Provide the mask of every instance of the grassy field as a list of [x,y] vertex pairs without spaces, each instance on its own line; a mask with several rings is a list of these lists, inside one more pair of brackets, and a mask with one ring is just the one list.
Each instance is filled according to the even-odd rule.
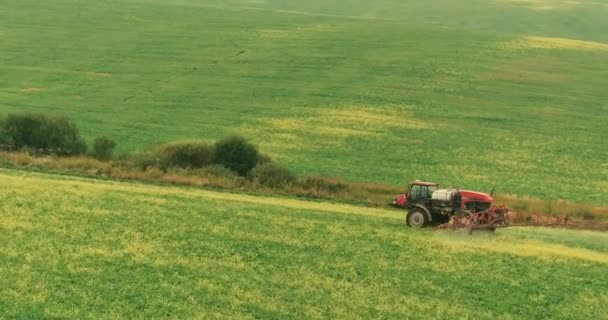
[[133,152],[164,141],[187,138],[215,139],[235,132],[252,138],[263,150],[299,173],[316,173],[354,180],[404,184],[406,179],[422,179],[489,191],[493,186],[504,192],[550,199],[564,198],[606,206],[608,197],[607,140],[608,102],[608,1],[598,0],[512,0],[424,1],[420,0],[338,1],[165,0],[49,1],[1,1],[0,20],[0,112],[31,111],[66,115],[78,122],[87,139],[106,134],[119,141],[120,152]]
[[595,232],[505,228],[490,236],[411,230],[403,227],[401,213],[346,205],[175,188],[91,180],[0,170],[0,316],[8,318],[228,318],[293,318],[500,319],[607,319],[608,301],[605,285],[608,280],[608,234]]

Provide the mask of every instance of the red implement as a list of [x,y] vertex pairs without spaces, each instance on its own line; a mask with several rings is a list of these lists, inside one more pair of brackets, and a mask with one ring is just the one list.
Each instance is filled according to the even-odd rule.
[[512,226],[526,226],[547,227],[591,230],[608,231],[608,222],[596,222],[580,219],[576,219],[566,216],[550,216],[517,212],[503,206],[493,206],[486,210],[472,213],[472,212],[463,211],[453,216],[448,223],[439,225],[436,229],[451,230],[456,230],[463,229],[470,233],[477,231],[494,231],[498,228]]

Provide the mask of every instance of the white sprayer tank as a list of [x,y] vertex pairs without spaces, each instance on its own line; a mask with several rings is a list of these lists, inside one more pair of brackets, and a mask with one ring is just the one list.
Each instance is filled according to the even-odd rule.
[[452,201],[456,195],[458,190],[454,189],[440,189],[435,191],[434,191],[431,198],[434,200],[448,201]]

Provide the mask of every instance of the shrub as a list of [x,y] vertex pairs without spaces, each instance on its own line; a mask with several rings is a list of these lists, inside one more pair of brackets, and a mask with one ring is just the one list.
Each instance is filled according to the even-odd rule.
[[21,150],[30,149],[40,153],[51,154],[56,154],[61,156],[82,154],[86,152],[87,147],[76,126],[65,118],[45,115],[23,114],[17,115],[8,115],[2,122],[2,148],[6,150]]
[[215,163],[223,166],[237,173],[242,176],[246,176],[257,164],[259,160],[259,154],[256,146],[248,142],[244,137],[234,136],[221,140],[216,143],[215,158]]
[[13,144],[8,134],[5,129],[5,119],[4,117],[0,117],[0,150],[11,150]]
[[296,177],[287,169],[278,165],[273,163],[267,162],[268,163],[261,164],[255,167],[251,172],[251,176],[254,180],[263,185],[273,188],[281,187],[287,185],[294,183],[296,181]]
[[107,137],[99,137],[95,139],[93,146],[93,155],[96,159],[101,160],[110,160],[113,156],[114,149],[116,146],[116,142]]
[[159,148],[156,152],[157,158],[159,162],[159,166],[164,169],[169,168],[201,168],[212,164],[214,159],[214,147],[211,145],[203,142],[195,141],[189,142],[177,142],[164,145]]

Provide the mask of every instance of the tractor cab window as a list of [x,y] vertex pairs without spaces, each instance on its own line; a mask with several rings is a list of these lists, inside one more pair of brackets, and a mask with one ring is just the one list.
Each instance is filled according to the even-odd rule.
[[437,190],[437,186],[412,185],[411,184],[409,195],[409,199],[413,201],[417,200],[418,199],[430,198],[432,197],[432,193]]
[[419,198],[420,188],[420,186],[416,185],[411,185],[409,191],[409,201],[411,202]]
[[410,188],[410,192],[409,199],[412,201],[426,197],[427,190],[427,186],[416,185],[412,185]]

